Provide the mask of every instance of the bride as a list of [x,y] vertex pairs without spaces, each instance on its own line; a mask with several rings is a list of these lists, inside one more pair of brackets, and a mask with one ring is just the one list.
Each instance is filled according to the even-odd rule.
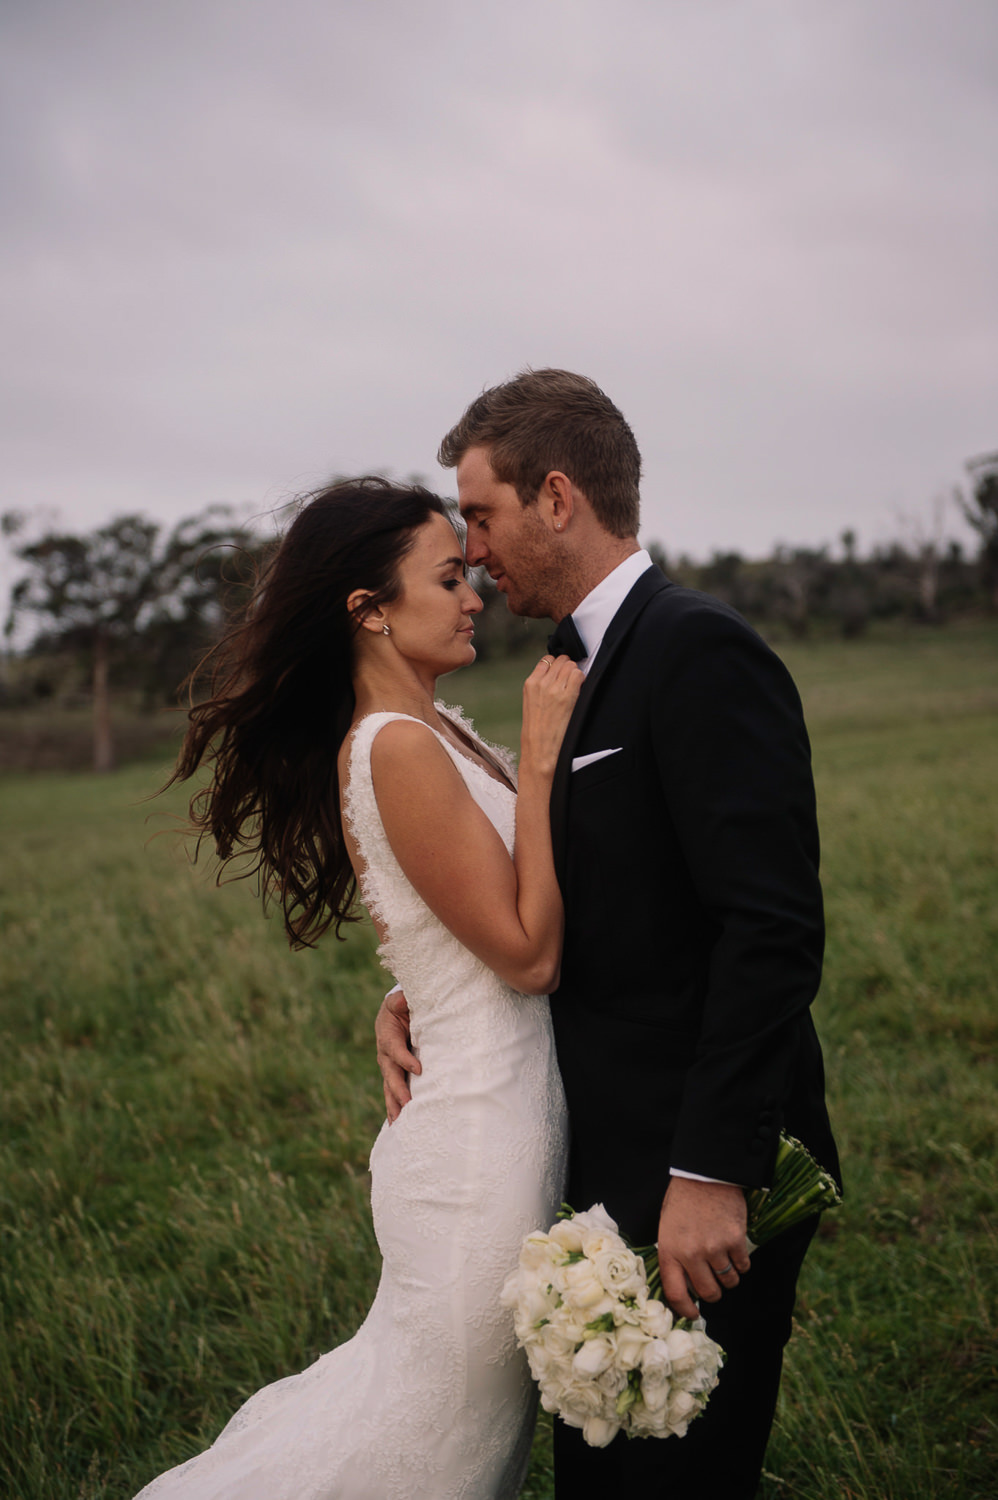
[[560,1200],[566,1145],[565,1109],[544,993],[557,984],[563,920],[550,843],[548,805],[556,756],[583,677],[569,659],[544,657],[525,683],[518,795],[508,759],[434,698],[437,677],[474,661],[473,627],[482,602],[466,580],[463,549],[441,501],[424,489],[365,479],[334,485],[316,495],[297,517],[256,589],[245,617],[218,648],[211,698],[193,708],[175,779],[210,765],[211,783],[190,804],[194,830],[211,836],[221,859],[252,857],[266,897],[278,898],[292,945],[308,944],[348,919],[357,884],[379,933],[381,959],[405,989],[420,1072],[411,1077],[411,1101],[393,1124],[383,1126],[371,1154],[373,1220],[384,1263],[375,1302],[358,1334],[305,1370],[259,1390],[232,1418],[211,1447],[143,1488],[142,1500],[403,1500],[516,1496],[527,1466],[534,1416],[532,1386],[498,1295],[526,1232],[551,1222]]

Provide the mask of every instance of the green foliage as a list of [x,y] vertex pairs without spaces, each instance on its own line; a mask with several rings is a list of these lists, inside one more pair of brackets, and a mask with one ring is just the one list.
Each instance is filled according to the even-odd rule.
[[[183,792],[143,803],[162,771],[147,764],[104,778],[59,775],[0,779],[0,1087],[0,1488],[21,1500],[126,1500],[150,1475],[203,1447],[251,1389],[304,1365],[359,1326],[379,1274],[367,1203],[366,1157],[383,1113],[370,1027],[384,984],[369,928],[293,955],[243,883],[215,890],[165,829],[183,806]],[[998,718],[997,631],[979,627],[872,642],[799,644],[788,653],[812,723],[830,934],[825,984],[817,1006],[846,1178],[846,1203],[828,1218],[806,1265],[764,1500],[901,1500],[992,1495],[996,1263],[994,1058],[998,903],[993,748]],[[465,703],[489,737],[515,743],[523,663],[500,661],[442,684],[442,697]],[[541,1423],[527,1497],[551,1495],[550,1431]]]

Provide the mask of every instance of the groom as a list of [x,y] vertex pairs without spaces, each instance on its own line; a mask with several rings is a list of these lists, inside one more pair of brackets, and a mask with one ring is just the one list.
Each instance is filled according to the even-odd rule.
[[[439,461],[456,470],[469,564],[485,566],[514,613],[559,621],[550,649],[575,656],[587,675],[561,754],[551,800],[552,839],[567,912],[561,982],[550,1003],[572,1130],[567,1200],[579,1209],[601,1200],[633,1243],[658,1242],[664,1296],[678,1315],[696,1317],[694,1297],[729,1359],[707,1409],[682,1440],[615,1440],[605,1449],[590,1449],[576,1430],[554,1424],[558,1488],[607,1493],[641,1482],[649,1495],[694,1494],[749,1500],[758,1483],[790,1327],[796,1278],[816,1221],[781,1235],[748,1260],[744,1188],[769,1185],[781,1128],[798,1137],[837,1175],[837,1160],[825,1106],[821,1053],[809,1009],[820,979],[823,927],[811,758],[798,695],[782,663],[731,608],[669,582],[638,545],[640,456],[628,423],[594,382],[565,371],[540,369],[482,393],[443,441]],[[378,1018],[379,1048],[390,1112],[409,1097],[401,1068],[412,1065],[391,1000]]]

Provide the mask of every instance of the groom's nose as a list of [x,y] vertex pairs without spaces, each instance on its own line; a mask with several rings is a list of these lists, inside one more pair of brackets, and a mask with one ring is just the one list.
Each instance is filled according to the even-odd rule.
[[478,566],[488,557],[488,548],[476,534],[473,526],[469,524],[466,535],[465,554],[468,566]]

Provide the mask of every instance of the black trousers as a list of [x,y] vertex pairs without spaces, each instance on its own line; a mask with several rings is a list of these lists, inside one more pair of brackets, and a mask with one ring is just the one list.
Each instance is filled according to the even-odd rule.
[[629,1439],[620,1433],[604,1450],[586,1446],[580,1431],[554,1418],[555,1492],[575,1500],[629,1494],[683,1500],[717,1496],[727,1500],[751,1500],[757,1489],[776,1404],[784,1348],[790,1336],[798,1273],[818,1221],[814,1216],[777,1237],[753,1254],[751,1270],[714,1305],[702,1304],[708,1332],[726,1351],[727,1359],[706,1410],[692,1422],[684,1437]]

